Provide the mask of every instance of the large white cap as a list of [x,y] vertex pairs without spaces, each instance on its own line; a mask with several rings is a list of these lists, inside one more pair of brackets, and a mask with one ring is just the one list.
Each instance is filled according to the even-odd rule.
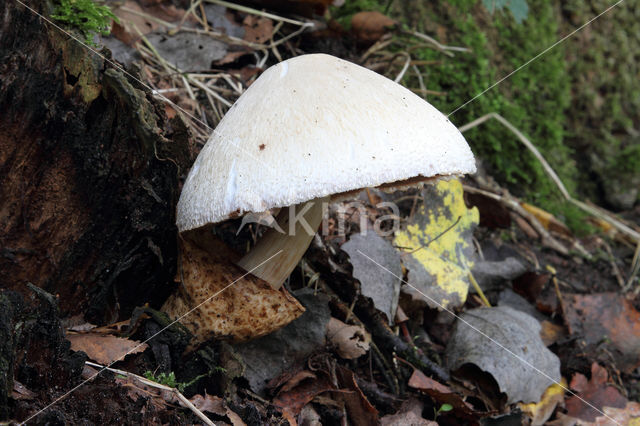
[[261,212],[272,208],[283,207],[320,197],[422,176],[453,175],[476,172],[474,157],[463,136],[445,116],[427,102],[400,85],[368,69],[326,54],[309,54],[286,60],[266,70],[235,103],[221,121],[197,158],[186,180],[177,208],[177,225],[180,231],[185,231],[249,212]]

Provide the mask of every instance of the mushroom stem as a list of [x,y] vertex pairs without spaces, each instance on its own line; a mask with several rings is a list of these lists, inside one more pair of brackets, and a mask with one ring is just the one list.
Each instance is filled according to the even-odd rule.
[[[327,205],[330,197],[327,196],[289,207],[281,210],[276,219],[279,226],[284,232],[280,232],[275,228],[270,228],[258,242],[255,247],[236,263],[245,270],[266,281],[275,289],[279,289],[303,256],[311,242],[322,220],[324,212],[323,206]],[[283,251],[274,260],[259,266],[266,259],[274,255],[280,251]]]

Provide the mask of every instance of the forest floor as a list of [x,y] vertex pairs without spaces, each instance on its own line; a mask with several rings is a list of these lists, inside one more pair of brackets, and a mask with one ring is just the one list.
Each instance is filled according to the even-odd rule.
[[[284,286],[307,310],[300,318],[272,334],[241,344],[216,338],[193,348],[188,331],[160,313],[162,302],[131,296],[136,309],[107,309],[102,316],[76,310],[30,283],[24,292],[0,292],[0,337],[22,336],[15,347],[1,347],[0,359],[13,361],[1,371],[14,376],[0,403],[0,419],[42,424],[299,424],[386,425],[527,424],[580,425],[640,423],[640,206],[629,191],[617,191],[618,196],[596,200],[617,214],[591,204],[562,199],[563,207],[557,209],[540,201],[546,194],[563,192],[547,172],[568,154],[545,141],[540,149],[550,162],[529,159],[539,138],[553,138],[558,124],[540,112],[546,126],[531,122],[523,130],[525,143],[493,118],[490,129],[499,128],[499,137],[513,140],[504,150],[527,170],[529,181],[491,156],[496,140],[482,135],[483,128],[460,122],[471,147],[479,141],[492,149],[478,149],[478,174],[417,189],[389,193],[373,189],[354,195],[357,204],[333,203],[329,209],[329,229],[317,237]],[[437,18],[419,30],[396,22],[406,10],[373,6],[367,15],[353,9],[327,8],[326,1],[304,2],[272,1],[264,11],[217,1],[191,4],[129,0],[110,4],[118,19],[108,36],[96,37],[87,49],[109,48],[114,68],[123,68],[153,95],[171,127],[180,118],[190,133],[184,143],[189,159],[168,158],[181,166],[178,179],[183,182],[193,160],[229,107],[269,65],[306,53],[327,53],[355,62],[401,83],[442,109],[457,106],[462,95],[442,82],[448,71],[462,72],[450,63],[476,64],[499,44],[488,31],[489,47],[478,53],[477,24],[490,16],[474,1],[474,23]],[[218,226],[215,233],[238,254],[255,244],[266,228],[235,219]],[[515,86],[474,110],[473,114],[501,113],[519,129],[527,108],[506,114],[523,88]],[[370,229],[394,213],[401,227],[381,237]],[[496,76],[485,74],[467,79],[475,88]],[[456,39],[447,29],[448,23],[474,37]],[[372,255],[380,270],[356,256],[360,249]],[[565,81],[548,96],[563,96],[573,82]],[[585,193],[602,194],[607,184],[584,187]],[[560,179],[580,178],[561,169]],[[540,181],[546,181],[540,193],[530,195]],[[3,258],[20,255],[2,248]],[[442,16],[452,16],[452,10],[443,7]],[[399,210],[391,211],[383,202],[395,204]],[[173,238],[176,229],[164,230]]]

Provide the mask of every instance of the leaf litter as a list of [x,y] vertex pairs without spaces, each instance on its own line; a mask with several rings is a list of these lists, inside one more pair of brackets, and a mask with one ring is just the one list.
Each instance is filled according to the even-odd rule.
[[[472,324],[559,380],[559,361],[544,345],[561,344],[565,336],[548,315],[562,315],[572,338],[582,339],[589,344],[605,346],[613,356],[612,364],[628,373],[638,366],[637,326],[639,317],[632,302],[616,294],[561,294],[562,312],[544,298],[544,291],[530,291],[529,304],[514,306],[512,297],[507,304],[536,317],[505,307],[471,309],[477,305],[469,294],[469,272],[473,273],[484,290],[495,291],[494,301],[525,272],[536,269],[538,252],[525,254],[525,258],[503,257],[487,261],[477,256],[471,238],[483,217],[463,203],[462,186],[455,179],[426,187],[420,195],[425,202],[414,211],[402,211],[407,225],[397,232],[392,244],[372,231],[365,236],[353,235],[340,248],[348,255],[360,293],[349,301],[352,311],[340,321],[331,298],[342,296],[309,289],[296,293],[308,310],[288,332],[283,330],[233,348],[242,365],[233,386],[223,389],[209,383],[218,396],[200,392],[191,398],[194,405],[238,425],[251,417],[241,410],[233,411],[240,398],[229,394],[246,380],[253,399],[273,397],[272,404],[284,410],[284,416],[292,425],[303,413],[325,419],[332,410],[344,413],[353,424],[372,424],[380,419],[382,424],[434,424],[425,417],[435,402],[453,405],[453,415],[491,416],[494,411],[472,408],[459,387],[445,385],[426,376],[419,368],[407,369],[393,365],[393,354],[382,352],[367,330],[372,324],[349,319],[362,313],[361,296],[368,298],[391,325],[398,306],[399,275],[444,306],[462,310]],[[113,29],[121,44],[116,59],[129,64],[141,58],[145,61],[143,72],[157,88],[174,92],[175,98],[190,111],[206,111],[207,122],[214,126],[229,105],[252,81],[267,62],[246,66],[236,60],[267,46],[278,35],[293,34],[291,27],[282,32],[281,21],[208,3],[189,12],[172,7],[164,9],[128,1],[116,13],[124,23]],[[558,385],[544,386],[521,364],[508,362],[495,346],[471,334],[461,336],[459,323],[449,341],[434,341],[423,331],[435,305],[411,311],[402,326],[413,349],[437,358],[446,354],[451,367],[470,362],[491,373],[509,401],[532,400],[534,404],[520,405],[536,425],[553,415],[564,396]],[[594,363],[590,379],[576,372],[570,386],[582,397],[599,401],[599,408],[622,423],[637,421],[640,408],[619,392],[602,367]],[[138,341],[114,336],[69,333],[74,350],[84,350],[93,359],[105,364],[130,350]],[[536,207],[527,205],[528,217],[513,214],[521,243],[523,228],[529,227],[531,240],[540,236],[528,223],[532,216],[546,229],[572,239],[561,221]],[[375,42],[393,34],[393,21],[377,13],[372,25],[356,23],[355,35],[362,41]],[[575,397],[566,397],[567,415],[581,424],[606,424],[609,419],[591,410]],[[163,60],[185,71],[188,82],[181,87],[173,77],[158,71]],[[491,198],[495,205],[486,211],[502,207],[500,220],[485,221],[486,227],[510,227],[507,205]],[[390,404],[383,412],[373,402],[390,391],[407,399],[401,406]],[[527,14],[521,2],[493,2],[492,10],[508,9],[520,20]],[[394,273],[382,273],[357,257],[359,249]],[[146,37],[158,51],[158,55],[131,47],[141,43],[141,35]],[[16,399],[33,397],[33,393],[15,381]],[[189,125],[198,141],[207,138],[201,126],[192,120]],[[326,255],[335,266],[344,266],[336,249]],[[551,275],[537,268],[536,272],[547,290]],[[425,299],[405,284],[401,291],[419,300]],[[131,397],[149,398],[148,389],[131,391]],[[194,31],[205,20],[210,27],[206,36]],[[386,72],[400,71],[401,63],[390,61]],[[150,356],[141,349],[126,362]],[[369,65],[387,57],[373,51]],[[357,384],[366,376],[374,387],[365,388]],[[539,336],[548,323],[550,337],[542,341]],[[274,47],[269,52],[276,58],[285,53]],[[287,44],[288,51],[300,50],[300,44]],[[186,98],[191,89],[199,95],[192,99]],[[337,280],[332,289],[350,282]],[[329,2],[317,2],[314,6],[325,8]],[[513,373],[511,381],[502,377]]]

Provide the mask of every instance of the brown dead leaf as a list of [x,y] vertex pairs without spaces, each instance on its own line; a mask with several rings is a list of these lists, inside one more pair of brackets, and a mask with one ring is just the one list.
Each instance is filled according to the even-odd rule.
[[640,403],[636,402],[627,402],[627,405],[623,408],[605,407],[603,410],[606,416],[599,415],[593,423],[580,423],[585,426],[605,426],[609,425],[614,421],[619,425],[638,426],[640,423]]
[[304,371],[300,371],[288,380],[282,387],[279,392],[285,392],[289,391],[294,388],[298,385],[303,381],[307,379],[317,379],[316,375],[312,372],[307,370],[302,370]]
[[563,309],[565,321],[571,334],[581,336],[587,345],[603,344],[608,346],[614,358],[616,366],[626,373],[630,373],[640,365],[640,314],[628,300],[622,295],[613,293],[606,293],[582,295],[578,294],[563,294]]
[[592,422],[601,414],[590,406],[584,403],[582,399],[586,400],[592,405],[601,410],[605,407],[625,408],[627,401],[619,392],[616,388],[608,384],[608,374],[606,370],[597,363],[593,363],[591,369],[591,378],[589,381],[583,374],[577,373],[573,376],[570,384],[570,388],[578,392],[578,396],[573,396],[567,399],[565,403],[568,416],[575,418]]
[[370,337],[365,329],[361,326],[349,325],[337,319],[332,317],[327,326],[327,339],[334,347],[338,355],[344,359],[355,359],[365,354],[369,349]]
[[273,25],[273,21],[270,19],[253,15],[247,15],[243,22],[243,26],[245,30],[244,40],[255,43],[264,43],[270,39],[273,33],[274,26]]
[[207,412],[221,416],[226,415],[227,411],[224,401],[222,398],[205,393],[205,396],[197,394],[190,399],[190,402],[197,408],[201,411]]
[[246,424],[237,413],[228,408],[227,407],[226,414],[227,416],[231,422],[232,426],[246,426]]
[[563,326],[555,324],[547,320],[541,321],[541,329],[540,336],[545,346],[550,346],[555,343],[566,335],[565,329]]
[[317,395],[335,388],[328,379],[323,375],[317,376],[309,372],[299,372],[292,380],[297,381],[296,387],[287,387],[287,390],[282,391],[273,399],[273,404],[293,416],[297,416],[305,405],[315,398]]
[[87,333],[83,334],[69,334],[65,337],[71,342],[71,349],[75,351],[82,351],[86,353],[89,358],[103,365],[107,365],[122,359],[127,355],[142,352],[149,346],[146,343],[142,343],[124,338],[108,335],[93,333]]
[[462,397],[446,386],[426,376],[419,370],[415,369],[409,381],[408,385],[425,393],[441,404],[448,404],[453,407],[455,415],[469,419],[477,419],[478,415],[471,405],[462,400]]
[[367,399],[357,384],[354,373],[350,370],[341,366],[337,366],[336,373],[341,391],[340,393],[335,393],[335,399],[343,402],[346,408],[350,423],[355,426],[366,426],[378,423],[378,411]]
[[362,11],[353,15],[351,22],[351,29],[356,38],[362,42],[373,43],[380,39],[390,28],[394,27],[397,23],[396,21],[377,11]]
[[422,417],[422,412],[424,407],[422,402],[415,398],[410,398],[402,404],[397,413],[388,415],[381,417],[380,422],[380,426],[396,426],[400,425],[423,426],[437,426],[438,422],[427,420]]

